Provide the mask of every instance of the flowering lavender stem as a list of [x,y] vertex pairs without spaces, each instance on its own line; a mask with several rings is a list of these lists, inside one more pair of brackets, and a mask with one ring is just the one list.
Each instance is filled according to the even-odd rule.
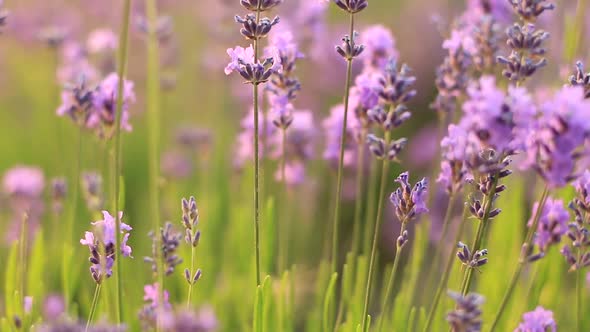
[[98,301],[98,297],[99,299],[102,284],[101,283],[97,283],[96,285],[91,307],[85,329],[85,332],[87,332],[92,321],[97,307]]
[[527,233],[516,269],[513,274],[510,281],[509,286],[503,298],[498,311],[491,325],[490,332],[494,331],[512,295],[523,268],[526,261],[526,252],[525,248],[527,248],[531,245],[536,228],[537,229],[540,218],[549,194],[548,186],[545,186],[532,224]]
[[[347,59],[347,67],[344,100],[344,112],[342,129],[340,146],[337,183],[336,200],[333,225],[332,240],[332,271],[337,273],[338,259],[338,248],[340,209],[341,198],[344,157],[344,152],[346,140],[347,124],[347,119],[349,104],[349,95],[352,76],[352,71],[353,57]],[[349,37],[354,39],[354,13],[350,13],[349,29],[350,31]]]
[[[432,323],[437,310],[440,299],[443,292],[446,288],[451,269],[455,258],[455,252],[451,250],[447,259],[442,277],[439,282],[436,292],[431,305],[423,331],[428,332]],[[463,232],[467,217],[467,214],[469,210],[467,205],[465,205],[462,217],[459,228],[457,232],[453,243],[458,243]],[[440,243],[436,250],[441,250]],[[451,199],[449,202],[449,207],[447,211],[450,209],[451,203]]]
[[[123,107],[124,87],[127,67],[128,49],[128,41],[131,6],[131,0],[125,0],[123,6],[122,24],[119,39],[121,43],[118,56],[118,74],[119,80],[118,85],[116,109],[115,124],[114,161],[111,167],[113,174],[113,183],[114,183],[111,200],[114,208],[113,210],[116,217],[116,226],[115,231],[116,247],[119,252],[121,247],[120,228],[120,218],[118,218],[119,204],[119,193],[121,165],[121,122]],[[121,266],[121,259],[115,259],[117,268],[116,279],[116,322],[120,324],[123,318],[121,284],[121,277],[122,273]]]
[[356,198],[354,215],[353,232],[352,245],[351,250],[354,256],[359,252],[360,243],[359,243],[361,236],[360,226],[361,220],[362,204],[363,200],[361,199],[363,191],[364,170],[365,144],[367,133],[364,127],[361,133],[359,143],[357,149],[357,163],[356,186]]
[[[254,170],[255,174],[254,185],[254,198],[255,220],[255,244],[256,276],[257,286],[261,286],[260,265],[260,235],[259,226],[260,222],[259,203],[259,158],[259,91],[258,82],[253,85],[253,97],[254,119]],[[258,63],[259,51],[259,41],[257,37],[253,42],[254,46],[254,63]],[[256,26],[259,26],[260,16],[260,6],[262,2],[259,0],[256,15]]]
[[[159,169],[160,153],[159,149],[160,129],[160,105],[161,101],[160,94],[160,67],[159,45],[156,27],[158,16],[157,5],[155,0],[146,0],[146,11],[148,23],[147,56],[147,103],[149,139],[149,186],[150,213],[153,219],[153,228],[157,231],[161,229],[160,212],[159,183]],[[157,276],[159,289],[158,290],[158,304],[163,303],[164,273],[163,260],[155,257],[158,272]],[[159,329],[159,323],[155,326]],[[189,291],[189,300],[190,298],[190,289]]]
[[[403,245],[400,246],[398,241],[395,255],[390,277],[387,284],[382,303],[381,310],[381,314],[379,318],[378,326],[376,331],[381,332],[383,329],[384,317],[388,311],[388,304],[390,301],[390,295],[392,292],[392,290],[399,267],[399,263],[401,259],[401,255],[403,250]],[[407,225],[407,221],[405,220],[401,222],[400,235],[403,234],[406,229]]]
[[[389,167],[389,158],[384,158],[382,162],[382,168],[380,186],[378,198],[378,206],[375,220],[373,228],[373,236],[371,253],[369,263],[369,267],[366,285],[365,297],[362,320],[362,327],[361,331],[367,331],[367,320],[368,310],[370,303],[370,298],[372,286],[373,273],[375,268],[374,267],[376,256],[377,243],[379,238],[380,224],[382,215],[384,195]],[[390,137],[390,132],[385,132],[385,142],[389,145]]]
[[[493,176],[490,192],[486,195],[485,200],[485,208],[483,216],[479,221],[478,228],[474,240],[473,245],[470,247],[474,250],[479,250],[484,239],[489,220],[489,216],[492,209],[493,204],[497,186],[499,178],[497,174]],[[466,296],[469,291],[471,284],[473,280],[473,269],[468,267],[465,271],[464,277],[461,288],[461,295]]]

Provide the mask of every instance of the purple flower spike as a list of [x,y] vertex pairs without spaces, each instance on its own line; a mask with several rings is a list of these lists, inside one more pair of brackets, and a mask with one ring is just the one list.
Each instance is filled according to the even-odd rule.
[[399,54],[395,46],[395,40],[390,30],[381,25],[375,25],[369,27],[362,31],[361,36],[361,44],[365,46],[365,50],[360,57],[363,61],[365,68],[369,70],[383,70],[389,58],[398,58]]
[[549,310],[545,310],[542,306],[538,306],[534,311],[528,312],[523,315],[523,321],[519,325],[513,332],[557,332],[557,325],[553,317],[553,312]]
[[426,202],[428,190],[427,181],[425,178],[415,184],[413,189],[409,182],[409,173],[404,171],[395,181],[401,185],[397,190],[390,195],[390,200],[393,204],[395,208],[395,212],[398,219],[401,223],[406,223],[414,219],[418,216],[427,212]]
[[260,84],[268,81],[271,75],[280,69],[281,63],[278,53],[275,48],[270,55],[261,61],[254,63],[254,51],[251,45],[247,49],[239,46],[233,49],[228,49],[227,52],[231,59],[225,70],[225,74],[228,75],[236,71],[249,83],[254,84]]

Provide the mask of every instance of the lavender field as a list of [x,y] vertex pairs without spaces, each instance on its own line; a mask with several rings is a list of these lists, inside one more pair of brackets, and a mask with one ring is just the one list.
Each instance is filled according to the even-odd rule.
[[588,0],[78,0],[0,0],[0,332],[35,331],[44,332],[187,331],[322,332],[586,332],[590,330],[590,81]]

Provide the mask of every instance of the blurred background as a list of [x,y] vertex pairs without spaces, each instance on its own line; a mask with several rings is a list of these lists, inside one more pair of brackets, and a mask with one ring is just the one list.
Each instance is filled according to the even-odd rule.
[[[234,331],[245,330],[251,315],[250,306],[253,280],[252,167],[238,167],[236,160],[241,141],[237,140],[242,120],[251,108],[250,89],[237,75],[227,77],[222,71],[228,61],[226,48],[247,45],[233,20],[234,15],[244,13],[237,0],[188,1],[183,0],[161,0],[158,9],[162,16],[160,41],[162,89],[161,150],[161,181],[162,217],[181,229],[181,197],[195,196],[199,207],[202,237],[197,256],[197,264],[204,272],[195,292],[195,303],[212,307],[221,319],[221,330]],[[56,115],[62,89],[73,77],[71,61],[81,61],[77,70],[92,70],[97,77],[103,77],[114,70],[115,45],[101,44],[111,31],[118,36],[121,19],[121,1],[6,0],[4,6],[11,12],[7,25],[0,37],[0,172],[18,165],[38,166],[42,169],[47,185],[52,177],[64,176],[72,184],[78,152],[78,128],[68,119]],[[324,144],[322,122],[343,98],[345,63],[333,50],[347,30],[347,17],[334,6],[325,9],[314,0],[286,0],[273,12],[291,26],[305,56],[299,63],[297,74],[302,84],[296,107],[312,111],[317,131],[314,140],[314,157],[309,161],[306,182],[288,189],[288,200],[280,197],[281,189],[273,177],[279,163],[273,160],[263,163],[263,221],[270,225],[288,214],[291,226],[288,263],[296,266],[299,305],[301,312],[314,293],[314,280],[322,259],[329,256],[335,166],[322,159]],[[408,168],[413,178],[430,176],[438,167],[437,115],[429,106],[436,96],[435,71],[445,55],[441,45],[448,35],[450,22],[466,8],[466,2],[458,0],[370,0],[369,8],[358,15],[358,32],[377,23],[391,29],[402,62],[409,64],[417,78],[418,97],[411,102],[412,119],[395,133],[409,138],[410,143],[392,173],[392,178]],[[151,281],[150,266],[141,259],[151,253],[151,240],[147,235],[152,225],[148,205],[148,153],[145,105],[146,58],[144,1],[133,1],[133,21],[130,32],[129,79],[134,82],[137,102],[130,107],[132,132],[123,134],[124,221],[134,227],[130,242],[135,258],[122,263],[127,316],[134,317],[142,305],[143,285]],[[39,216],[46,247],[43,267],[35,277],[41,297],[61,290],[58,240],[77,242],[97,217],[80,197],[73,236],[70,240],[59,235],[64,216],[52,213],[50,189],[46,189],[43,213]],[[552,34],[548,51],[549,64],[532,84],[540,94],[546,89],[560,86],[573,69],[573,64],[565,61],[566,30],[575,12],[575,1],[559,1],[557,10],[547,13],[539,24]],[[75,305],[69,310],[85,317],[92,295],[93,283],[88,273],[87,250],[74,245],[71,289]],[[89,131],[82,134],[81,170],[102,172],[109,158],[105,142]],[[354,172],[348,172],[344,181],[345,195],[342,238],[342,258],[349,245],[354,197]],[[1,233],[0,267],[8,260],[12,214],[8,203],[5,199],[2,203]],[[391,260],[394,249],[393,212],[387,209],[381,248],[383,265]],[[264,270],[272,275],[276,268],[273,254],[276,243],[270,226],[263,226]],[[166,285],[173,301],[182,302],[186,285],[180,271]],[[446,198],[443,194],[432,209],[432,230],[438,229]],[[102,312],[108,317],[112,295],[102,302]],[[431,231],[429,237],[436,242],[436,231]],[[182,249],[183,257],[188,261],[188,250]],[[581,54],[587,54],[586,38]],[[111,190],[105,180],[105,192]]]

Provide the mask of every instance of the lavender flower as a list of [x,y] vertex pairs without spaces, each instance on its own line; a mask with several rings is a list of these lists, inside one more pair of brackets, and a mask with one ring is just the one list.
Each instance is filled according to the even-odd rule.
[[158,268],[157,259],[162,259],[165,268],[164,272],[166,276],[173,274],[176,266],[182,263],[182,259],[176,254],[177,249],[183,237],[182,233],[173,231],[171,222],[167,222],[164,227],[160,229],[159,238],[152,231],[148,234],[152,239],[152,257],[144,257],[144,261],[152,265],[152,271],[155,274],[159,273]]
[[99,211],[102,209],[104,201],[103,185],[103,181],[102,177],[98,172],[94,171],[86,171],[82,172],[80,182],[81,187],[83,196],[85,200],[87,207],[90,211]]
[[587,214],[590,210],[590,200],[588,188],[590,190],[590,171],[587,170],[572,184],[576,191],[576,197],[570,202],[569,207],[574,213],[575,217],[574,222],[569,223],[567,233],[567,235],[571,243],[564,246],[560,251],[570,266],[570,271],[575,271],[585,267],[590,266],[590,251],[587,250],[590,248],[590,233],[588,229],[588,219]]
[[185,152],[176,150],[170,150],[163,153],[161,157],[160,168],[163,175],[168,179],[184,179],[189,178],[194,171],[193,166],[192,160]]
[[[105,278],[109,278],[112,274],[112,270],[116,256],[116,240],[115,236],[116,224],[115,218],[106,211],[103,211],[103,219],[92,223],[95,229],[95,232],[85,232],[84,238],[80,240],[80,244],[88,246],[91,254],[90,259],[92,265],[90,268],[91,275],[95,282],[100,284]],[[130,235],[128,232],[132,230],[130,226],[120,221],[120,230],[123,235],[120,251],[121,255],[125,257],[130,257],[132,249],[127,244]],[[123,213],[119,211],[118,216],[119,220],[122,220]]]
[[62,177],[58,177],[51,180],[51,188],[52,208],[53,212],[58,215],[62,213],[63,209],[63,203],[65,198],[67,194],[67,184],[66,179]]
[[111,53],[115,51],[118,47],[118,39],[117,35],[110,29],[96,29],[90,33],[87,42],[87,48],[90,53],[100,53],[107,52]]
[[[9,13],[6,9],[2,8],[3,6],[3,1],[0,1],[0,29],[4,27],[6,24]],[[1,34],[1,29],[0,32]]]
[[57,78],[59,82],[66,84],[69,82],[78,82],[82,79],[88,82],[95,83],[99,80],[99,72],[90,62],[86,51],[82,45],[74,41],[66,41],[60,50],[60,64],[57,70]]
[[533,22],[546,10],[552,10],[556,7],[554,5],[546,2],[546,0],[509,0],[515,12],[520,16],[523,21]]
[[463,297],[460,293],[449,291],[449,295],[456,303],[456,308],[452,311],[448,313],[446,318],[450,325],[453,332],[477,332],[481,331],[482,323],[481,317],[482,313],[480,307],[483,303],[484,299],[481,295],[474,293],[470,293]]
[[158,282],[144,286],[144,294],[143,299],[146,303],[140,311],[138,315],[144,330],[154,329],[165,314],[167,312],[171,310],[171,306],[169,302],[169,293],[165,289],[160,297],[160,287]]
[[368,6],[368,0],[333,0],[336,5],[340,8],[352,14],[360,12]]
[[[242,119],[241,124],[242,130],[236,139],[236,150],[234,154],[234,163],[235,167],[241,169],[246,161],[253,159],[254,153],[254,145],[253,141],[254,133],[254,111],[252,108],[249,113]],[[267,119],[261,116],[258,118],[261,141],[268,140],[273,136],[277,129],[277,127],[273,125],[272,120],[269,116]],[[268,153],[265,149],[265,145],[260,145],[259,150],[259,155],[262,157]]]
[[475,252],[471,252],[471,251],[467,245],[461,242],[460,241],[457,245],[458,250],[456,255],[463,265],[469,268],[477,269],[484,265],[488,262],[488,258],[486,257],[488,253],[487,249],[476,250]]
[[228,75],[235,71],[237,71],[246,81],[248,83],[256,85],[263,83],[269,80],[272,74],[280,69],[280,60],[276,50],[262,61],[254,62],[254,50],[251,45],[245,49],[239,46],[233,49],[228,49],[227,52],[231,59],[230,63],[225,67],[225,74]]
[[[192,249],[191,252],[191,264],[194,262],[194,248],[196,248],[199,242],[202,233],[197,229],[199,221],[199,215],[195,198],[191,196],[188,200],[183,198],[181,202],[182,212],[182,223],[185,228],[186,233],[185,238],[185,242],[190,245]],[[187,267],[184,272],[186,281],[192,286],[199,280],[202,274],[201,270],[198,269],[193,273],[194,266],[191,265],[190,271]]]
[[584,95],[586,99],[590,99],[590,72],[585,74],[584,69],[584,64],[580,61],[576,61],[576,70],[574,74],[569,77],[569,81],[570,85],[575,86],[582,86],[584,89]]
[[528,24],[522,27],[517,24],[507,30],[508,39],[507,44],[512,49],[511,53],[508,57],[498,56],[496,60],[507,68],[501,73],[511,81],[516,82],[522,82],[533,75],[539,69],[543,67],[547,64],[547,60],[543,56],[546,51],[541,44],[549,37],[548,33],[542,30],[536,30],[534,24]]
[[283,142],[283,134],[279,131],[275,131],[274,135],[270,137],[269,142],[273,151],[271,151],[271,157],[277,159],[284,157],[285,165],[285,179],[282,179],[282,170],[278,168],[275,174],[276,181],[284,181],[290,185],[294,185],[301,184],[305,179],[305,169],[304,162],[310,160],[314,154],[314,148],[313,143],[316,136],[316,130],[312,113],[309,111],[294,111],[292,114],[292,121],[290,127],[285,133],[285,142]]
[[406,223],[416,218],[422,214],[428,212],[428,208],[426,206],[426,202],[428,186],[426,178],[424,178],[418,182],[412,187],[409,182],[409,173],[404,171],[395,181],[401,186],[397,190],[390,195],[390,200],[393,204],[395,208],[395,212],[398,219],[401,223]]
[[441,140],[442,157],[441,166],[441,171],[438,177],[437,182],[442,184],[449,193],[454,193],[460,191],[466,179],[472,178],[472,176],[467,168],[467,162],[468,157],[473,151],[478,149],[472,141],[468,140],[468,135],[466,130],[461,126],[450,124],[448,130],[448,135]]
[[283,2],[281,1],[283,0],[240,0],[240,4],[245,8],[248,10],[253,12],[260,11],[260,12],[267,11],[278,5]]
[[562,187],[576,177],[576,167],[579,156],[576,151],[584,145],[586,139],[590,133],[590,114],[586,111],[590,106],[590,101],[584,98],[584,90],[580,87],[571,87],[565,86],[552,98],[541,106],[541,114],[535,122],[525,141],[526,157],[520,167],[524,169],[532,168],[538,172],[550,187]]
[[46,321],[53,321],[58,319],[65,311],[65,305],[63,297],[61,295],[53,294],[47,296],[44,301],[43,306],[43,315]]
[[165,312],[162,316],[161,323],[163,331],[168,332],[209,332],[217,330],[218,322],[214,312],[210,307],[204,307],[196,313],[191,311],[183,311],[176,313],[171,311]]
[[[542,253],[545,253],[551,245],[557,244],[561,241],[561,237],[566,234],[568,227],[568,223],[570,220],[570,216],[568,212],[565,208],[562,200],[559,200],[548,198],[541,212],[534,242],[539,248]],[[533,207],[532,216],[536,216],[538,212],[539,204],[537,201]],[[527,226],[531,227],[533,223],[532,217],[528,222]]]
[[383,70],[390,58],[398,58],[399,54],[395,46],[395,40],[390,30],[381,25],[375,25],[365,28],[361,35],[361,43],[364,47],[364,51],[360,56],[363,61],[365,70]]
[[[322,121],[323,132],[325,133],[325,147],[323,156],[330,164],[334,166],[338,164],[340,145],[341,141],[344,109],[344,105],[340,104],[331,108],[329,116]],[[355,166],[357,149],[353,143],[360,127],[356,117],[350,117],[347,122],[346,134],[343,163],[345,167],[350,167]]]
[[44,175],[41,169],[37,167],[19,166],[15,166],[5,172],[3,179],[3,190],[5,194],[14,197],[19,196],[17,197],[39,198],[42,194],[45,183]]
[[[93,95],[93,106],[98,116],[97,119],[101,122],[92,124],[97,130],[99,137],[103,137],[110,138],[114,132],[112,129],[115,123],[117,97],[119,81],[119,76],[115,73],[111,73],[104,79],[99,84],[96,91]],[[123,85],[123,99],[120,128],[128,132],[132,130],[129,120],[129,107],[136,101],[133,82],[124,80]]]
[[557,325],[553,317],[553,312],[549,310],[545,310],[542,306],[538,306],[534,311],[528,312],[523,315],[523,321],[519,325],[513,332],[557,332]]

